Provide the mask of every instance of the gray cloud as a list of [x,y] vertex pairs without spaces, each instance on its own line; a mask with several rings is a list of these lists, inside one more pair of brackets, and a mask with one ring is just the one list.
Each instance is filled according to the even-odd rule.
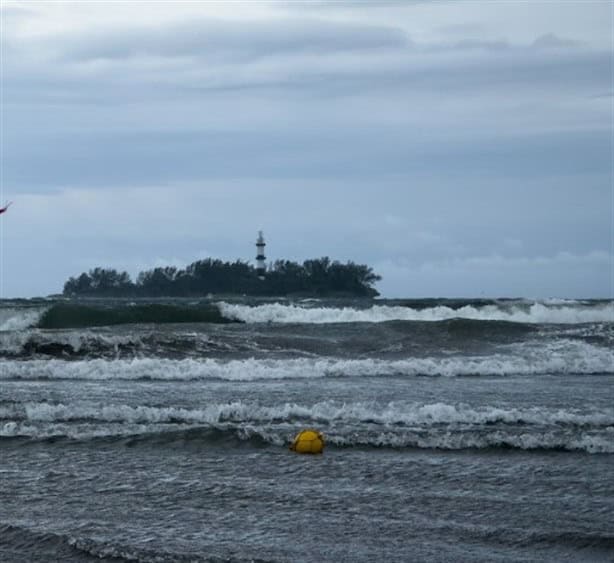
[[[503,34],[471,13],[453,29],[434,18],[430,37],[410,40],[409,3],[395,3],[395,19],[373,8],[367,17],[350,6],[310,11],[321,19],[287,19],[220,21],[206,17],[149,28],[123,21],[120,32],[99,25],[22,38],[12,27],[4,35],[4,177],[6,193],[17,202],[3,219],[7,285],[11,293],[57,291],[66,277],[93,266],[110,265],[134,270],[168,260],[183,264],[205,255],[251,259],[254,232],[264,227],[274,258],[302,259],[327,254],[335,258],[364,261],[381,267],[387,295],[436,291],[444,295],[476,294],[476,280],[482,280],[490,293],[605,294],[604,270],[611,233],[611,106],[609,98],[612,56],[608,50],[582,44],[549,24],[527,38],[507,28]],[[45,280],[29,269],[22,256],[44,256]],[[575,266],[586,269],[587,281],[569,271]]]
[[20,37],[5,33],[2,39],[5,55],[5,82],[8,104],[17,98],[21,103],[33,98],[51,103],[112,103],[172,96],[201,96],[208,91],[258,89],[280,90],[297,89],[329,97],[370,90],[400,90],[459,93],[481,89],[504,95],[510,87],[535,89],[541,84],[554,90],[577,87],[605,90],[611,57],[608,51],[579,49],[580,42],[562,38],[552,33],[543,34],[531,44],[517,45],[503,39],[494,40],[468,36],[449,42],[415,44],[399,26],[375,25],[313,19],[286,19],[271,21],[231,21],[208,19],[151,27],[124,25],[122,29],[100,28],[81,32],[69,31],[23,41]]
[[384,26],[341,24],[321,20],[289,19],[274,23],[270,22],[230,21],[209,19],[157,28],[132,27],[128,30],[114,31],[109,30],[67,37],[62,43],[62,56],[68,60],[111,59],[151,56],[172,57],[219,57],[244,61],[277,54],[298,53],[329,53],[403,47],[409,45],[409,39],[403,31],[397,28]]
[[547,49],[556,48],[574,48],[584,46],[586,46],[586,42],[560,37],[552,33],[547,33],[536,38],[532,45],[537,48],[543,48]]
[[[401,144],[417,139],[422,142],[439,144],[468,127],[474,139],[552,132],[559,129],[592,131],[607,128],[607,107],[600,102],[599,94],[609,89],[610,53],[591,50],[538,51],[527,48],[511,48],[461,56],[463,49],[438,53],[409,49],[388,50],[384,53],[343,54],[323,56],[298,53],[273,63],[251,64],[237,61],[207,65],[181,60],[151,63],[138,58],[110,60],[100,67],[61,61],[30,62],[18,53],[6,57],[4,98],[7,109],[5,133],[9,150],[21,150],[24,157],[37,151],[36,145],[49,139],[53,144],[76,141],[80,150],[90,136],[93,151],[104,147],[106,137],[117,137],[111,143],[122,144],[122,135],[144,133],[143,154],[154,144],[162,142],[171,151],[182,146],[177,136],[206,130],[204,137],[220,131],[242,131],[247,140],[251,131],[298,149],[302,146],[301,136],[316,126],[325,140],[329,131],[345,130],[348,136],[362,137],[361,131],[395,138]],[[282,141],[284,135],[299,139]]]
[[56,137],[53,144],[47,136],[33,141],[28,137],[19,142],[9,142],[6,151],[8,160],[4,172],[7,183],[35,186],[151,184],[157,182],[189,181],[204,177],[215,178],[251,177],[256,178],[279,177],[386,177],[405,173],[418,174],[444,167],[443,171],[432,172],[436,176],[475,175],[495,177],[502,175],[520,180],[558,175],[578,176],[589,173],[607,175],[610,170],[608,131],[594,131],[571,136],[565,133],[525,136],[507,139],[485,139],[459,144],[441,139],[424,144],[412,134],[377,128],[336,131],[329,129],[280,133],[207,131],[123,133],[101,134],[74,133]]
[[[31,69],[15,64],[7,69],[7,102],[17,101],[20,105],[32,98],[55,104],[63,102],[70,105],[73,113],[76,104],[119,105],[132,102],[149,103],[156,99],[190,98],[205,101],[209,91],[260,89],[272,96],[288,94],[290,102],[296,94],[308,107],[311,100],[306,97],[315,95],[328,99],[372,91],[389,100],[391,93],[405,94],[410,98],[420,92],[438,98],[474,92],[505,96],[523,89],[532,93],[538,81],[558,95],[562,89],[571,90],[601,88],[608,57],[602,53],[547,57],[520,51],[497,56],[460,60],[440,55],[414,54],[391,60],[389,56],[337,60],[333,57],[310,59],[298,56],[270,67],[236,64],[203,66],[192,62],[184,66],[167,65],[151,68],[137,60],[127,64],[115,63],[101,69],[57,64],[43,68],[39,65]],[[378,112],[385,105],[373,101]]]

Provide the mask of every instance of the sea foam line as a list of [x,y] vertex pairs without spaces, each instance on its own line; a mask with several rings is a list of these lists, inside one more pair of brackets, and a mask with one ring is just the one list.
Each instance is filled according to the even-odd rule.
[[610,409],[585,413],[576,410],[530,409],[491,407],[474,408],[466,405],[432,404],[390,404],[381,407],[365,404],[342,405],[328,402],[307,406],[292,404],[268,407],[237,402],[223,405],[210,405],[201,409],[115,405],[55,405],[38,403],[23,405],[28,419],[12,420],[0,425],[0,438],[22,437],[40,439],[63,437],[84,440],[103,438],[132,437],[155,440],[181,432],[200,432],[204,440],[212,430],[242,440],[257,439],[276,446],[287,445],[297,430],[305,424],[315,424],[325,428],[327,444],[345,447],[380,447],[446,449],[451,450],[470,449],[511,448],[527,450],[544,449],[579,451],[590,453],[614,453],[614,412]]
[[33,422],[64,422],[77,421],[100,422],[210,424],[229,422],[245,422],[267,424],[301,421],[327,425],[341,423],[390,426],[407,425],[431,426],[436,425],[475,425],[479,426],[496,424],[513,425],[600,427],[610,427],[614,432],[614,408],[586,411],[578,409],[548,408],[544,407],[514,408],[499,406],[473,406],[465,404],[429,403],[395,401],[382,405],[371,402],[359,402],[349,403],[334,401],[324,401],[309,405],[291,403],[269,406],[243,401],[235,401],[226,403],[212,403],[199,408],[162,407],[144,405],[69,403],[32,402],[0,406],[0,419]]
[[537,302],[530,305],[517,305],[505,306],[489,305],[478,307],[468,305],[456,309],[445,306],[440,306],[422,309],[415,309],[408,307],[375,305],[366,309],[345,308],[307,307],[277,303],[251,306],[219,302],[218,306],[222,315],[228,319],[241,321],[247,323],[322,323],[383,322],[396,320],[409,321],[440,321],[458,318],[487,321],[505,321],[512,322],[570,324],[596,322],[614,322],[614,303],[589,306],[582,305],[564,306],[550,306]]
[[442,376],[446,377],[467,376],[548,375],[581,374],[614,374],[614,351],[582,342],[569,341],[555,346],[506,354],[495,354],[490,356],[410,358],[397,360],[325,358],[263,359],[252,358],[239,360],[196,359],[188,358],[179,360],[150,358],[118,359],[99,359],[67,361],[61,359],[17,361],[4,360],[0,362],[0,380],[24,379],[77,380],[174,380],[182,381],[215,379],[234,381],[279,380],[285,379],[339,377]]
[[477,449],[510,448],[524,450],[553,450],[576,451],[594,454],[614,454],[614,440],[610,437],[586,432],[569,434],[554,431],[517,433],[508,431],[500,431],[438,432],[434,430],[426,433],[407,432],[401,433],[386,432],[367,436],[356,435],[328,437],[327,443],[333,443],[338,446],[354,447],[359,446],[453,450]]

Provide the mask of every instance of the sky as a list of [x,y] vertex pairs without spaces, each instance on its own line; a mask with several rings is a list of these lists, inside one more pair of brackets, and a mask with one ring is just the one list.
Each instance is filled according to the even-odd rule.
[[128,271],[134,280],[139,271],[169,265],[180,267],[206,257],[254,262],[257,231],[264,230],[267,259],[303,260],[322,256],[367,264],[383,277],[377,286],[383,297],[453,297],[614,298],[613,78],[614,4],[608,0],[359,1],[145,2],[38,2],[1,0],[1,133],[0,202],[15,202],[0,218],[0,297],[32,297],[60,293],[66,279],[98,266]]

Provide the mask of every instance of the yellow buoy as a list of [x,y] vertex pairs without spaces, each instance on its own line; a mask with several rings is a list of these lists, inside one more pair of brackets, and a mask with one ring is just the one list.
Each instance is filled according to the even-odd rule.
[[325,444],[324,437],[319,431],[312,429],[305,429],[298,433],[290,447],[290,450],[304,454],[318,454],[322,453]]

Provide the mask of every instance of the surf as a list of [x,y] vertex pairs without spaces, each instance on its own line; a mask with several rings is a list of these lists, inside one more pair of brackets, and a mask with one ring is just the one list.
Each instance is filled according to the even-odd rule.
[[576,340],[562,340],[544,344],[538,342],[510,347],[505,351],[485,356],[475,355],[434,357],[414,357],[399,359],[316,357],[280,359],[256,358],[235,359],[197,358],[172,359],[166,358],[138,357],[127,359],[111,359],[105,358],[65,360],[57,359],[4,360],[0,372],[0,380],[90,380],[94,381],[123,380],[193,381],[202,380],[251,381],[336,378],[437,377],[491,377],[520,376],[614,374],[614,352],[607,348]]
[[460,450],[467,449],[501,449],[582,451],[586,453],[614,453],[611,433],[614,428],[614,409],[609,408],[593,410],[488,406],[473,406],[465,404],[394,402],[382,405],[372,402],[354,402],[325,401],[312,404],[288,403],[272,406],[242,400],[226,403],[214,403],[198,408],[135,406],[120,404],[55,404],[43,402],[4,406],[0,408],[0,438],[7,439],[128,440],[132,442],[166,444],[198,441],[222,447],[236,447],[237,443],[248,442],[255,446],[266,445],[280,447],[287,445],[296,431],[306,425],[316,425],[324,430],[328,445],[343,448],[367,447],[371,448]]
[[412,321],[435,322],[456,319],[467,319],[477,321],[502,321],[535,324],[539,323],[568,324],[606,322],[614,322],[614,303],[598,303],[587,305],[583,303],[571,304],[553,304],[541,302],[475,306],[469,304],[454,308],[446,305],[422,308],[417,308],[395,305],[374,305],[368,308],[307,306],[299,304],[269,303],[255,306],[220,302],[218,306],[221,313],[225,318],[246,323],[379,323],[391,321]]

